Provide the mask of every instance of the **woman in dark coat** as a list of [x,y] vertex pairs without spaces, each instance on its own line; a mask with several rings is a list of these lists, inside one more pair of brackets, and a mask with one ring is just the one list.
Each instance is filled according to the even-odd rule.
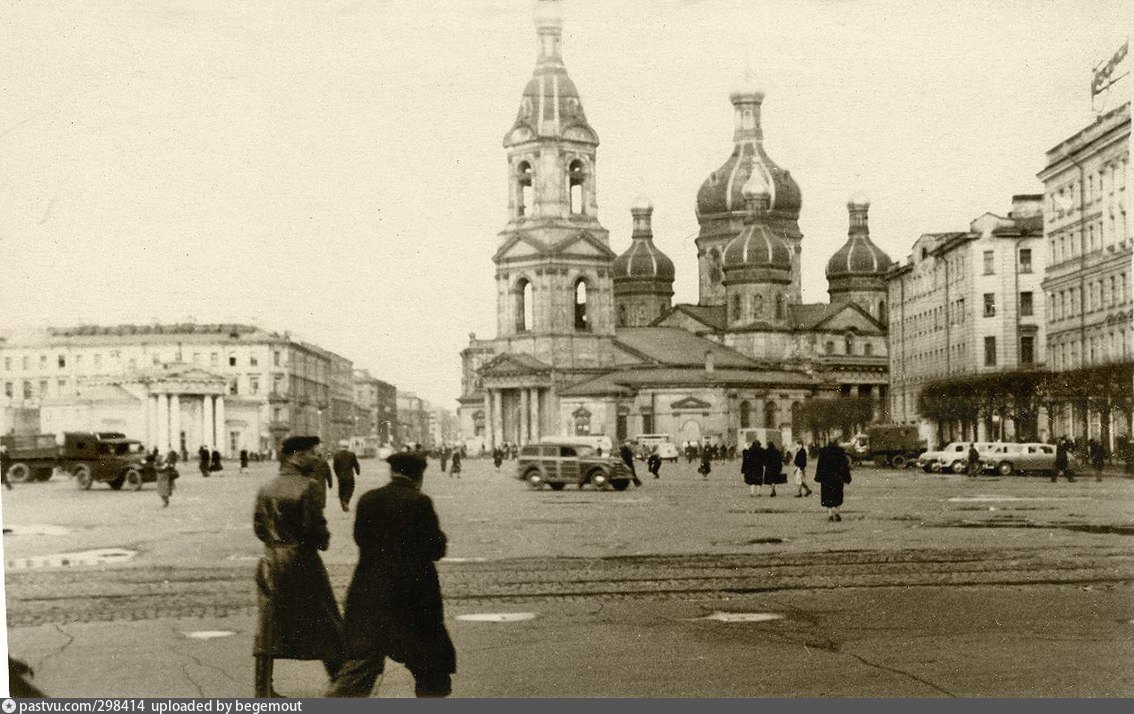
[[498,447],[493,450],[493,463],[496,471],[499,471],[501,465],[504,459],[504,455],[501,448]]
[[815,480],[821,484],[821,505],[829,509],[829,521],[841,521],[841,517],[838,511],[843,502],[843,495],[844,485],[851,483],[851,475],[849,461],[845,452],[837,443],[832,442],[819,450],[817,462]]
[[459,479],[462,469],[462,451],[456,449],[452,454],[449,474],[451,478],[455,477]]
[[781,453],[777,448],[774,443],[770,443],[764,452],[764,476],[763,481],[771,487],[770,497],[776,497],[775,485],[779,482],[782,473],[783,463],[783,459]]
[[763,482],[763,464],[764,450],[756,439],[742,454],[741,471],[745,482],[750,488],[750,496],[759,495],[759,488]]
[[701,462],[697,472],[702,474],[703,478],[707,479],[708,474],[712,471],[710,453],[707,448],[701,450]]

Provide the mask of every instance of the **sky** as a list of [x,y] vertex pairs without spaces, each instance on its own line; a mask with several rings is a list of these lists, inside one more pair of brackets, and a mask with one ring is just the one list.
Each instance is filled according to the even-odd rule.
[[[182,0],[87,3],[3,0],[5,20],[0,27],[0,326],[235,321],[285,331],[338,352],[379,377],[451,409],[460,391],[460,352],[472,331],[482,338],[495,336],[494,250],[507,218],[506,154],[501,144],[535,64],[537,45],[529,0],[318,2]],[[847,237],[846,198],[857,190],[871,196],[871,238],[895,260],[903,260],[921,233],[963,229],[985,210],[1006,215],[1013,193],[1040,193],[1044,152],[1091,121],[1090,69],[1126,40],[1134,1],[900,2],[691,0],[566,0],[563,56],[590,123],[600,137],[596,173],[599,216],[619,254],[630,244],[630,202],[641,192],[653,201],[655,243],[676,262],[675,302],[697,302],[694,201],[699,184],[730,155],[733,117],[727,95],[750,71],[764,90],[765,150],[802,185],[804,301],[826,301],[825,262]]]

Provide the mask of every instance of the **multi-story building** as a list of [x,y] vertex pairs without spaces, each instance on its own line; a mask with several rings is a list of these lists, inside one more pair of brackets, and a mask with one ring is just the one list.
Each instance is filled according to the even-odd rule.
[[194,452],[201,444],[230,455],[242,449],[267,452],[275,448],[288,433],[323,433],[322,415],[331,405],[330,352],[250,325],[208,324],[100,326],[9,331],[0,335],[0,431],[28,433],[73,430],[118,431],[164,450],[171,448]]
[[375,448],[392,445],[396,434],[397,420],[397,390],[393,385],[373,377],[367,370],[357,369],[353,373],[355,394],[355,409],[359,419],[354,433],[356,438],[365,439],[367,445]]
[[[1130,104],[1126,104],[1097,117],[1093,123],[1047,151],[1045,168],[1037,175],[1044,184],[1046,210],[1044,226],[1049,267],[1043,283],[1048,315],[1048,364],[1053,370],[1067,372],[1131,359],[1134,354],[1132,343],[1132,307],[1131,273],[1134,238],[1128,219],[1129,199],[1126,185],[1131,127]],[[1128,415],[1096,404],[1088,407],[1085,402],[1068,402],[1051,415],[1057,435],[1101,437],[1113,445],[1116,435],[1130,435]]]
[[397,432],[399,445],[420,444],[426,448],[430,448],[431,443],[427,406],[425,401],[412,392],[399,392],[397,394]]
[[[917,407],[920,392],[931,381],[967,374],[1039,367],[1045,359],[1045,304],[1041,287],[1044,274],[1043,195],[1016,195],[1007,218],[987,213],[972,221],[967,232],[925,234],[918,238],[906,263],[895,267],[886,275],[891,309],[889,339],[891,416],[896,422],[910,424],[921,423],[923,434],[931,444],[955,435],[956,424],[935,424],[919,418]],[[1017,425],[984,423],[977,426],[981,439],[994,430],[1013,436]]]
[[355,392],[353,362],[332,352],[327,352],[330,378],[329,382],[330,386],[329,395],[330,407],[326,427],[326,440],[328,444],[338,444],[342,442],[348,442],[355,431]]

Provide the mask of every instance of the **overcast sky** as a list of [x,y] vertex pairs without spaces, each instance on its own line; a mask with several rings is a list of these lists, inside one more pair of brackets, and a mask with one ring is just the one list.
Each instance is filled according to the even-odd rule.
[[[8,1],[0,31],[0,304],[5,324],[20,325],[169,321],[248,321],[292,332],[351,358],[359,366],[449,408],[459,392],[459,351],[472,331],[485,338],[496,334],[492,254],[506,218],[506,160],[501,144],[535,63],[536,43],[529,0],[344,2],[190,1],[91,3]],[[732,111],[727,95],[750,67],[764,89],[765,148],[801,184],[805,302],[826,300],[825,262],[847,237],[846,196],[859,189],[871,196],[871,236],[892,258],[902,260],[922,232],[964,229],[982,211],[1008,212],[1011,194],[1040,192],[1044,151],[1090,121],[1089,70],[1121,44],[1134,9],[1131,2],[811,2],[566,0],[563,56],[600,143],[597,172],[599,216],[617,253],[629,245],[631,198],[641,191],[653,199],[655,241],[678,265],[675,301],[696,302],[695,197],[699,185],[731,153]]]

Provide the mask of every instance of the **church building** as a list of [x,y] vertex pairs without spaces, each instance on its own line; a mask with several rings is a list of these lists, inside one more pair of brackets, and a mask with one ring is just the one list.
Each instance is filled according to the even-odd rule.
[[675,442],[737,444],[738,428],[763,427],[808,437],[792,418],[802,401],[815,397],[858,394],[877,400],[877,417],[884,418],[888,383],[886,284],[883,277],[892,261],[870,240],[865,196],[850,198],[848,240],[827,262],[830,303],[803,304],[801,295],[802,191],[790,172],[774,163],[765,150],[760,115],[764,93],[750,86],[730,95],[736,121],[731,156],[705,180],[697,195],[699,296],[696,304],[672,304],[675,263],[653,244],[651,201],[641,196],[630,205],[633,227],[628,248],[617,254],[597,216],[596,183],[597,132],[587,122],[577,88],[568,76],[561,54],[562,20],[558,0],[539,0],[535,17],[539,50],[535,72],[522,93],[519,111],[503,142],[507,157],[509,217],[493,254],[497,291],[497,337],[471,340],[461,353],[463,370],[459,414],[463,442],[473,454],[506,442],[524,445],[550,435],[607,435],[618,441],[644,433],[668,433]]

